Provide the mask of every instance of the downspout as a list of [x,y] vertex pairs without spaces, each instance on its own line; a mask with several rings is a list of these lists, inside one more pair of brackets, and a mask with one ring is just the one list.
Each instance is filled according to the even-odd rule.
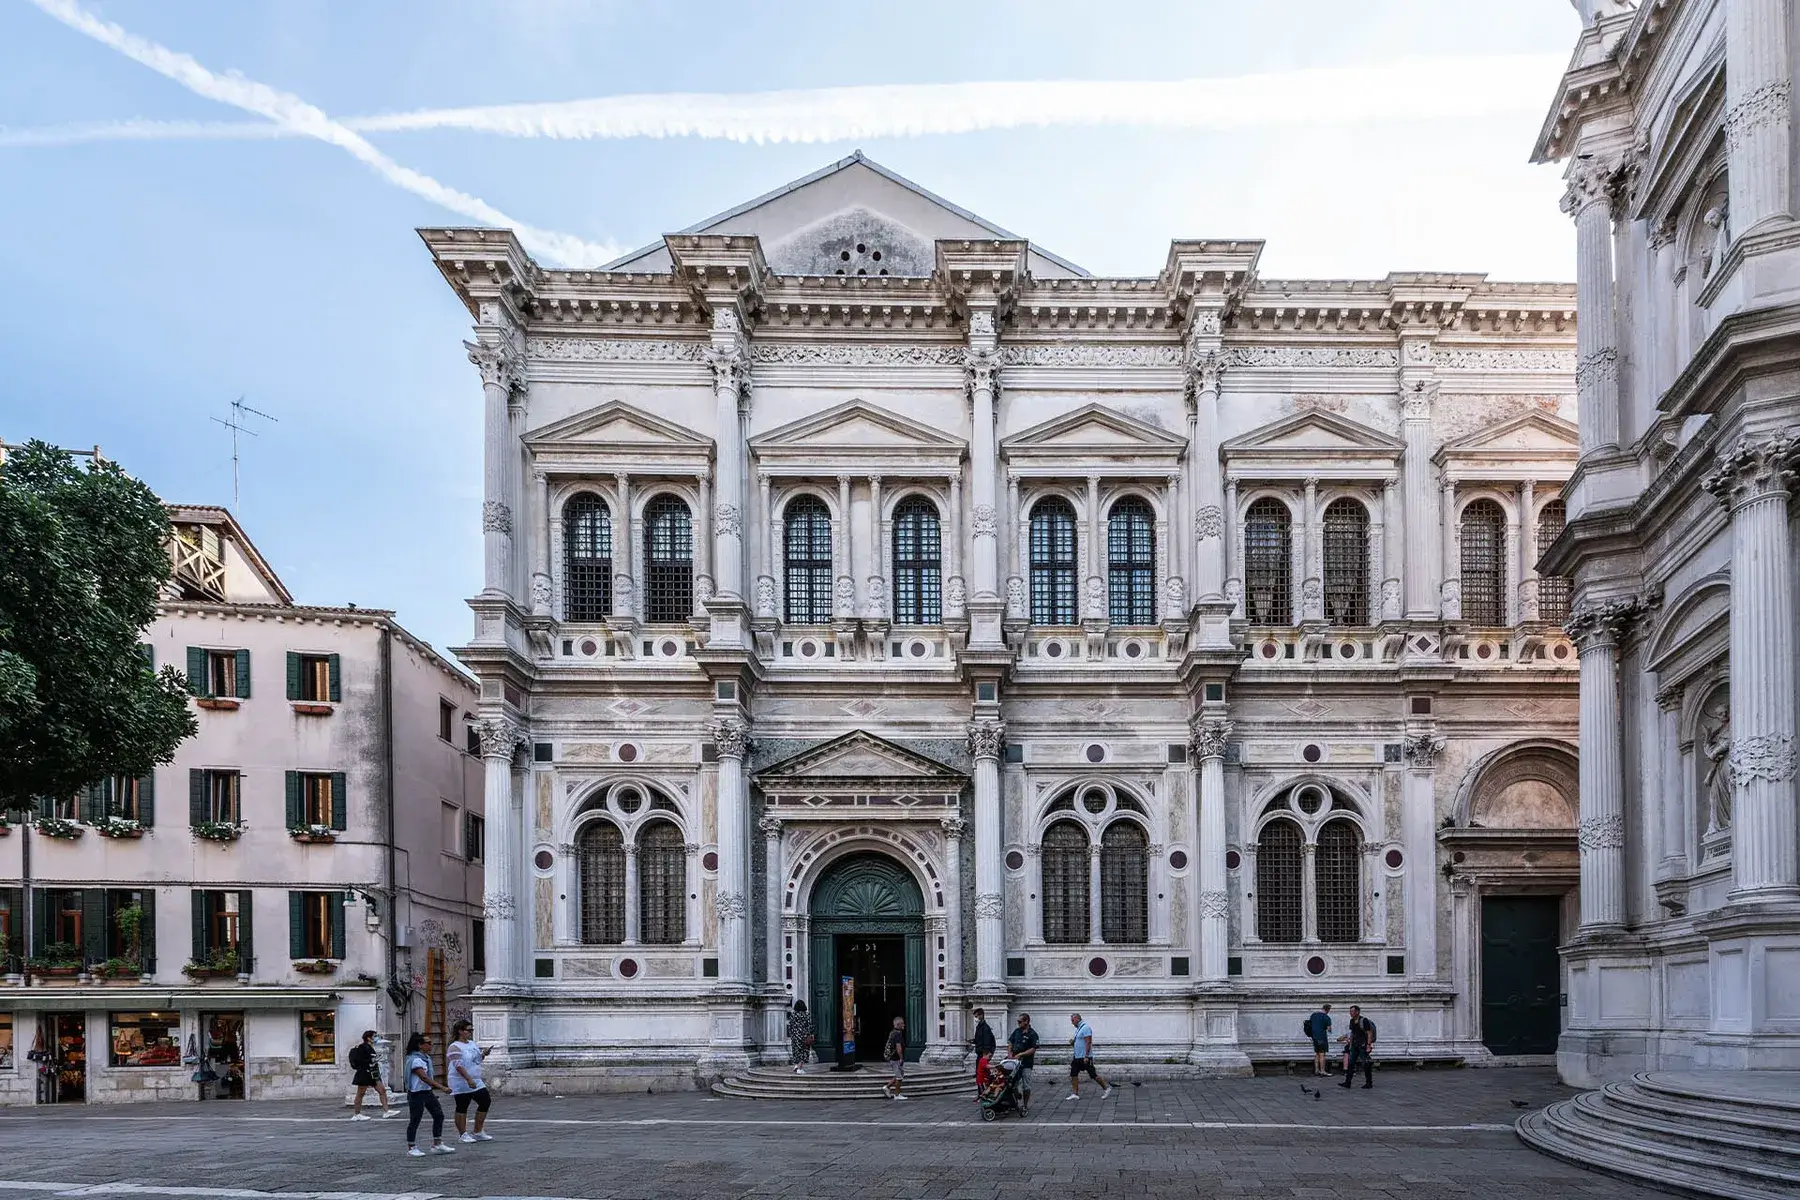
[[24,986],[32,986],[31,972],[25,968],[33,954],[34,912],[33,889],[31,885],[31,866],[30,847],[33,824],[29,819],[20,823],[21,847],[22,948],[23,953],[20,965]]
[[391,626],[385,619],[381,627],[380,655],[383,686],[381,721],[384,757],[385,828],[385,894],[388,900],[388,935],[386,939],[387,971],[390,999],[398,981],[397,970],[398,907],[395,790],[395,766]]

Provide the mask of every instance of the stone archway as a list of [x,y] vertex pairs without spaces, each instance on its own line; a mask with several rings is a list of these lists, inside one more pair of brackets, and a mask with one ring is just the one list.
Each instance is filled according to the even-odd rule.
[[908,1060],[917,1060],[925,1042],[926,962],[923,895],[907,867],[880,852],[853,853],[829,865],[814,886],[808,907],[809,991],[817,1033],[817,1050],[821,1061],[839,1061],[845,1037],[844,979],[848,978],[853,999],[850,1031],[858,1060],[877,1062],[893,1015],[904,1015],[908,1031]]

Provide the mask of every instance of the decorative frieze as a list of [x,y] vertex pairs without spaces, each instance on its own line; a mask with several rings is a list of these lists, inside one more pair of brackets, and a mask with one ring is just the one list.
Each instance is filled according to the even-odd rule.
[[1624,824],[1622,814],[1612,813],[1581,820],[1578,830],[1578,843],[1581,848],[1589,850],[1612,850],[1624,848]]
[[759,342],[751,349],[751,362],[756,365],[815,366],[858,368],[873,367],[960,367],[965,365],[966,349],[958,344],[923,345],[904,343],[867,343]]
[[1750,91],[1726,112],[1724,122],[1728,153],[1736,153],[1760,129],[1777,121],[1787,122],[1790,110],[1790,83],[1785,80],[1776,80]]
[[1285,345],[1281,346],[1228,347],[1221,351],[1221,364],[1226,367],[1259,368],[1393,368],[1399,365],[1398,351],[1392,348],[1374,347],[1318,347]]
[[1780,782],[1791,780],[1795,776],[1796,760],[1793,738],[1777,734],[1762,734],[1734,740],[1730,749],[1729,768],[1733,781],[1759,779]]
[[482,529],[484,533],[497,532],[509,535],[514,531],[510,506],[501,501],[491,500],[484,502],[482,510]]
[[710,348],[708,342],[659,338],[625,339],[572,336],[534,336],[527,339],[526,354],[529,359],[551,362],[670,363],[698,364],[706,361]]
[[1575,352],[1567,350],[1483,348],[1439,348],[1435,355],[1435,365],[1439,371],[1525,372],[1568,373],[1577,367]]

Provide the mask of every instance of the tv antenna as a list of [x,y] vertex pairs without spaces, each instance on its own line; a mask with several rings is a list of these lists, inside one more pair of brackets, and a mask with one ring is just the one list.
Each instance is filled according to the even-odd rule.
[[239,505],[239,435],[259,436],[244,423],[246,416],[252,415],[278,423],[278,418],[244,404],[244,398],[241,394],[230,406],[231,414],[229,419],[214,417],[209,419],[230,429],[232,438],[233,494],[233,508]]

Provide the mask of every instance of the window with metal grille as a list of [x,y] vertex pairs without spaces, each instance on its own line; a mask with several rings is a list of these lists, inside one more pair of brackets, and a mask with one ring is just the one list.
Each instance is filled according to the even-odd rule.
[[1104,942],[1111,944],[1145,943],[1148,939],[1148,839],[1141,826],[1129,820],[1116,820],[1103,831],[1101,839],[1101,935]]
[[1322,556],[1325,617],[1329,623],[1344,626],[1363,626],[1368,624],[1369,612],[1369,517],[1365,507],[1354,499],[1340,498],[1327,506],[1323,514]]
[[1039,502],[1032,510],[1029,525],[1029,563],[1032,624],[1043,626],[1069,626],[1077,623],[1076,528],[1073,508],[1065,499],[1051,498]]
[[598,621],[610,614],[613,595],[612,538],[609,509],[601,498],[591,493],[583,492],[571,498],[563,508],[564,560],[564,597],[565,619],[572,622]]
[[[1570,580],[1564,576],[1542,575],[1539,579],[1539,619],[1561,623],[1569,616],[1571,591]],[[1539,513],[1535,551],[1541,558],[1561,534],[1566,524],[1566,507],[1560,498],[1546,504]]]
[[939,516],[935,505],[924,497],[914,496],[905,499],[895,509],[893,521],[894,603],[894,622],[904,625],[937,625],[942,621],[941,603],[942,546]]
[[577,840],[580,895],[580,939],[585,944],[618,944],[624,940],[626,887],[623,839],[618,827],[606,821],[589,822]]
[[643,826],[638,835],[638,897],[641,941],[650,944],[675,944],[685,940],[686,856],[683,834],[672,822],[657,819]]
[[1498,627],[1505,623],[1504,585],[1505,513],[1497,502],[1485,498],[1474,501],[1462,510],[1460,537],[1461,610],[1463,619],[1477,626]]
[[1089,941],[1089,915],[1090,853],[1088,836],[1082,827],[1066,820],[1050,825],[1044,835],[1041,852],[1043,936],[1047,943],[1083,944]]
[[1256,903],[1258,936],[1264,943],[1298,943],[1302,936],[1302,835],[1299,826],[1291,820],[1277,819],[1264,826],[1258,841],[1256,873]]
[[1138,497],[1128,497],[1114,504],[1108,519],[1109,621],[1117,625],[1147,625],[1155,622],[1155,565],[1154,516],[1148,503]]
[[829,624],[833,615],[833,576],[832,525],[829,511],[823,501],[813,496],[799,496],[787,505],[784,524],[785,616],[788,624]]
[[1324,942],[1357,942],[1361,935],[1360,857],[1360,836],[1357,827],[1348,820],[1336,819],[1326,823],[1319,832],[1314,864],[1318,938]]
[[1247,508],[1244,525],[1244,600],[1246,616],[1250,623],[1261,625],[1284,625],[1292,622],[1292,538],[1291,515],[1287,506],[1277,499],[1266,497],[1255,501]]
[[644,618],[649,623],[687,622],[693,614],[693,532],[690,511],[686,503],[678,497],[664,494],[653,498],[645,508],[644,527],[646,572]]

